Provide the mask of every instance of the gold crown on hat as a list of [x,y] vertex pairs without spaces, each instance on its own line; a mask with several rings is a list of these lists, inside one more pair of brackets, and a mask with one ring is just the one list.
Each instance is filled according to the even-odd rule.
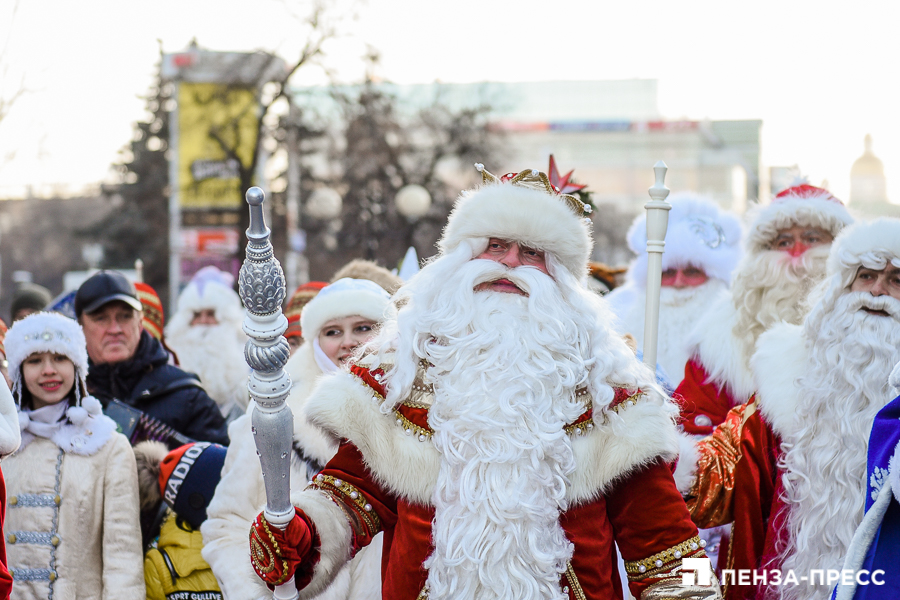
[[556,196],[565,201],[578,217],[587,217],[592,211],[591,205],[572,195],[562,193],[559,187],[552,184],[548,175],[538,170],[528,169],[515,173],[508,173],[500,177],[494,175],[485,169],[483,164],[476,162],[475,167],[482,175],[482,183],[506,183],[547,193]]

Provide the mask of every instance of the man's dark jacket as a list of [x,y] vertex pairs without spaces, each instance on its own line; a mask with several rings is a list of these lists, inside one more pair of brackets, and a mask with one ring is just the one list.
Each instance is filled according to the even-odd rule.
[[218,407],[201,386],[198,377],[167,363],[169,355],[158,340],[142,330],[140,342],[133,357],[129,360],[116,363],[90,364],[87,380],[89,390],[105,407],[115,398],[154,418],[194,441],[206,441],[227,445],[228,441],[226,423]]

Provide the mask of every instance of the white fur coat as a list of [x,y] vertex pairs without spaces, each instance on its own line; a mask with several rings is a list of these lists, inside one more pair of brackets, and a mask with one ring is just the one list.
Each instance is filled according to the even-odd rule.
[[800,395],[799,379],[807,373],[810,361],[810,355],[801,332],[801,326],[782,323],[772,327],[761,335],[757,343],[757,349],[752,359],[752,367],[757,390],[757,404],[764,419],[782,439],[791,435],[797,428],[795,421],[796,410]]
[[711,381],[724,388],[738,402],[745,402],[755,390],[750,363],[751,356],[747,356],[740,341],[733,335],[733,329],[738,317],[737,311],[733,304],[731,294],[724,292],[718,296],[706,315],[697,324],[688,337],[688,347],[691,356],[701,362]]
[[17,450],[21,442],[21,434],[19,424],[18,413],[16,403],[4,377],[0,377],[0,459],[4,458]]
[[[380,399],[353,375],[342,373],[322,377],[305,408],[310,419],[337,439],[346,438],[353,442],[361,453],[369,471],[379,485],[400,497],[415,503],[431,506],[440,466],[441,456],[433,445],[405,432],[394,416],[381,413],[379,407]],[[611,412],[606,422],[597,421],[592,429],[573,436],[572,443],[577,465],[566,494],[572,506],[601,497],[618,478],[659,458],[674,460],[678,453],[678,434],[673,419],[678,410],[660,394],[650,391],[635,402],[621,406],[620,412]],[[312,580],[304,592],[311,594],[325,585],[347,558],[351,541],[351,531],[345,515],[333,502],[314,490],[292,493],[292,504],[301,508],[314,520],[321,539],[320,560],[315,568]],[[301,593],[301,598],[312,597]]]
[[[271,597],[271,593],[253,571],[249,558],[249,533],[252,522],[265,506],[265,488],[251,430],[252,410],[229,425],[230,444],[219,484],[207,510],[208,518],[201,527],[204,541],[203,558],[208,562],[220,584],[225,600],[252,600]],[[289,361],[286,368],[294,384],[288,402],[294,417],[294,443],[308,457],[323,466],[335,454],[338,444],[309,422],[304,415],[304,405],[321,371],[315,363],[312,344],[307,343],[302,346]],[[322,600],[373,599],[380,598],[381,581],[380,575],[381,542],[379,538],[370,547],[359,553],[352,563],[338,573],[317,598]],[[314,470],[295,453],[291,465],[291,492],[299,492],[305,488]]]
[[[7,484],[8,500],[4,533],[6,537],[9,570],[47,568],[50,562],[52,542],[27,543],[27,532],[49,533],[53,530],[54,497],[59,495],[55,571],[58,577],[53,584],[53,597],[68,600],[142,600],[145,596],[139,515],[137,474],[134,455],[126,437],[107,428],[92,428],[97,437],[105,435],[89,455],[64,452],[50,439],[34,437],[15,454],[3,461],[3,473]],[[17,581],[12,596],[18,600],[48,598],[49,581]],[[59,474],[57,491],[57,466]]]

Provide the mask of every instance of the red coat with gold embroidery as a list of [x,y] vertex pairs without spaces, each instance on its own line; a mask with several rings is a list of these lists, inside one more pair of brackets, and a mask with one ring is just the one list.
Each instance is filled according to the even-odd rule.
[[[385,393],[378,381],[382,371],[354,367],[352,373],[325,378],[306,407],[312,421],[342,440],[339,451],[305,491],[291,498],[302,514],[315,528],[317,540],[313,551],[298,571],[297,582],[307,595],[313,595],[343,563],[380,531],[384,531],[382,597],[400,600],[422,599],[427,572],[422,565],[433,549],[431,525],[435,514],[431,501],[441,457],[430,441],[431,431],[427,422],[429,394],[419,378],[414,387],[418,392],[389,416],[379,410]],[[593,411],[586,390],[578,395],[585,400],[585,414],[565,429],[571,435],[577,466],[568,491],[569,509],[560,516],[561,525],[576,549],[560,586],[573,599],[622,598],[615,556],[615,541],[625,559],[632,593],[638,597],[646,588],[662,580],[681,576],[672,572],[683,556],[703,556],[696,529],[675,486],[669,464],[676,456],[678,445],[671,404],[654,393],[632,393],[619,389],[610,412]],[[594,422],[594,416],[602,414],[604,422]]]

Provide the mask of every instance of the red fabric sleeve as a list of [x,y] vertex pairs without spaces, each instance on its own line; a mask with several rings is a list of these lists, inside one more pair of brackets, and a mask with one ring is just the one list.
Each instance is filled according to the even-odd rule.
[[708,374],[697,358],[693,356],[685,366],[684,378],[675,391],[673,395],[681,406],[681,423],[686,433],[704,436],[711,434],[715,426],[723,422],[731,408],[736,404],[730,394],[726,392],[725,387],[720,388],[717,384],[709,381]]
[[[351,520],[353,554],[370,543],[372,539],[378,532],[395,526],[397,519],[397,498],[378,484],[365,465],[362,455],[352,442],[343,440],[336,454],[313,480],[313,485],[331,495],[353,513],[361,516],[355,523]],[[359,495],[356,499],[351,497],[352,490],[346,486],[336,487],[325,482],[337,480],[352,486]],[[371,505],[371,510],[367,511],[359,505]],[[377,519],[370,519],[373,513]]]
[[[669,466],[660,459],[636,471],[617,483],[606,496],[608,516],[613,528],[616,542],[625,561],[640,561],[678,545],[698,535],[697,527],[692,523],[685,503],[677,489]],[[651,578],[629,583],[631,594],[640,599],[642,591],[658,580]]]
[[[766,549],[767,541],[767,530],[771,529],[769,521],[777,496],[778,473],[777,464],[780,453],[780,441],[757,411],[745,421],[741,438],[741,458],[735,466],[734,517],[730,551],[725,565],[720,562],[720,568],[747,569],[757,569]],[[734,586],[733,590],[726,590],[726,598],[753,598],[756,586]]]

